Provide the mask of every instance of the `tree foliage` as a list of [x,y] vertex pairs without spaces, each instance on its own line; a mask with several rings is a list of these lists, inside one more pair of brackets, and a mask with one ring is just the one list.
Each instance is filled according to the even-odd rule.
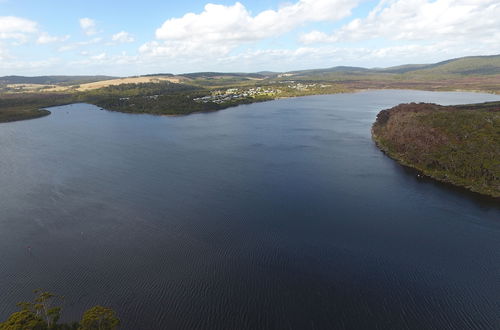
[[43,330],[47,329],[47,325],[44,320],[33,312],[29,310],[21,310],[10,315],[8,319],[4,322],[0,324],[0,330]]
[[115,312],[111,309],[105,307],[99,306],[95,306],[85,312],[80,323],[80,330],[98,330],[117,329],[120,324],[120,320],[116,317]]
[[372,134],[379,147],[393,157],[405,164],[420,170],[424,173],[439,180],[466,187],[471,190],[500,198],[500,102],[491,102],[475,105],[451,106],[441,106],[434,104],[405,104],[380,112],[372,129]]
[[113,310],[105,307],[99,306],[92,307],[84,313],[81,322],[65,323],[58,323],[63,309],[60,305],[64,302],[64,297],[56,295],[47,291],[35,290],[35,299],[31,302],[20,302],[17,305],[21,310],[10,315],[6,321],[0,324],[0,330],[114,330],[119,328],[120,321]]

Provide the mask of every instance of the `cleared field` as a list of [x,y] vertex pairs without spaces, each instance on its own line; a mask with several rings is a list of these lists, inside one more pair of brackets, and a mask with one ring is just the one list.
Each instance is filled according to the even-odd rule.
[[[45,90],[54,90],[55,92],[55,88],[60,87],[55,85],[39,84],[9,84],[5,86],[12,92],[37,92]],[[67,87],[63,87],[64,91],[65,90],[69,89]]]
[[178,77],[158,76],[152,77],[132,77],[116,79],[102,81],[84,84],[80,85],[77,89],[79,91],[86,91],[111,86],[124,84],[152,83],[164,81],[169,81],[174,83],[178,83],[182,82],[182,79]]
[[50,84],[10,84],[4,85],[5,92],[12,93],[26,93],[49,92],[57,92],[86,91],[93,90],[110,86],[125,84],[152,83],[158,83],[164,81],[169,81],[175,83],[179,83],[189,79],[182,77],[160,76],[144,76],[142,77],[132,77],[113,79],[81,84],[78,84],[66,86]]

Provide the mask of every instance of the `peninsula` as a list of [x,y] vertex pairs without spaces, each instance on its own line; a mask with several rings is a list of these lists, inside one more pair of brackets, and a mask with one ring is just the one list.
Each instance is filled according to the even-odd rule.
[[453,106],[441,106],[436,104],[420,103],[402,104],[387,110],[383,110],[377,115],[377,119],[372,128],[372,136],[378,147],[389,156],[404,165],[417,169],[425,175],[440,181],[447,182],[482,194],[500,198],[500,102],[490,102],[478,104]]

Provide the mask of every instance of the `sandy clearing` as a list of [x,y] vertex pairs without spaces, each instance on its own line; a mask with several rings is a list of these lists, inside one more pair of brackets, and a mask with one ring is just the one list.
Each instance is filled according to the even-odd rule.
[[141,83],[155,83],[163,81],[169,81],[175,83],[180,83],[181,79],[177,77],[153,76],[155,77],[132,77],[115,79],[83,84],[76,90],[80,91],[84,91],[96,89],[111,86],[134,83],[136,84]]
[[80,91],[87,91],[112,86],[124,84],[153,83],[158,83],[164,81],[169,81],[173,83],[180,83],[187,79],[181,77],[159,76],[153,76],[149,77],[131,77],[114,79],[71,86],[37,84],[10,84],[5,86],[16,90],[16,92],[57,92]]

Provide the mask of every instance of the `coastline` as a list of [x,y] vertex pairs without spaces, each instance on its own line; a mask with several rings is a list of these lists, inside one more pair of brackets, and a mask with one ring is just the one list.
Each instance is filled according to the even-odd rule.
[[487,197],[500,202],[500,195],[495,195],[484,192],[474,189],[474,187],[461,184],[453,180],[439,177],[428,171],[406,161],[402,158],[394,153],[392,153],[386,148],[382,145],[376,136],[372,133],[372,139],[376,147],[384,154],[388,157],[395,161],[400,165],[415,170],[425,177],[433,180],[440,183],[450,185],[456,188],[460,188],[470,193],[478,194],[483,197]]
[[44,109],[36,109],[38,110],[16,113],[12,114],[6,113],[0,113],[0,124],[3,123],[8,123],[21,121],[28,120],[36,119],[40,118],[45,117],[51,114],[50,110]]
[[[423,175],[436,181],[462,188],[468,191],[500,201],[500,190],[493,179],[486,184],[483,176],[469,173],[466,175],[463,174],[459,175],[456,168],[440,168],[439,166],[446,164],[446,160],[452,157],[441,147],[432,152],[438,152],[439,157],[437,159],[435,154],[429,153],[433,149],[419,151],[419,153],[414,154],[407,151],[403,152],[395,151],[408,143],[408,136],[402,135],[400,137],[401,141],[395,140],[395,136],[390,135],[396,130],[405,132],[405,126],[400,127],[395,125],[394,120],[391,125],[386,123],[393,117],[398,115],[398,112],[391,114],[391,110],[410,105],[400,105],[388,110],[382,110],[379,114],[371,129],[371,137],[376,147],[387,156],[403,166],[414,169]],[[482,169],[483,164],[479,154],[476,157],[463,159],[465,166],[471,166],[479,160]],[[428,127],[433,133],[435,139],[439,140],[439,134],[436,128]],[[460,151],[460,145],[452,144],[453,149]],[[412,125],[413,121],[407,121],[405,125]],[[411,157],[418,159],[415,163],[411,161]],[[435,165],[429,167],[426,163],[430,162]],[[424,107],[430,104],[420,104],[416,107],[420,106]],[[425,135],[415,135],[415,137],[420,137],[425,138]],[[417,142],[414,147],[420,150]],[[422,110],[430,113],[434,110]],[[442,143],[447,140],[441,140],[438,144]],[[420,110],[412,110],[416,113]],[[383,112],[385,112],[381,118],[380,115]],[[378,135],[378,131],[383,136]],[[496,143],[492,143],[494,148]],[[420,130],[417,126],[416,131]],[[479,148],[477,152],[482,151]],[[465,132],[466,135],[471,133]],[[438,168],[434,168],[437,164]],[[409,109],[406,111],[413,111]]]

